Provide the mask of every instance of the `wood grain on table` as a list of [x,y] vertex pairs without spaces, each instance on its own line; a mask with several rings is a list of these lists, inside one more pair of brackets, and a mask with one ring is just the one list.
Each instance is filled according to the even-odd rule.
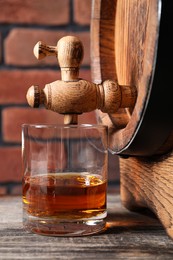
[[143,215],[131,212],[122,207],[120,201],[120,195],[108,195],[108,206],[107,229],[104,233],[91,236],[79,237],[49,237],[28,233],[22,228],[22,201],[21,197],[0,197],[0,259],[69,259],[151,259],[173,259],[173,241],[169,238],[159,222],[152,214],[143,214]]

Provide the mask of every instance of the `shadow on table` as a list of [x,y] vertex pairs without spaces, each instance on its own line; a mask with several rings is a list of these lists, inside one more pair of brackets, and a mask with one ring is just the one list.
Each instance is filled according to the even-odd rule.
[[137,231],[150,232],[156,230],[164,231],[164,230],[161,224],[154,214],[151,211],[143,209],[140,213],[133,212],[126,210],[123,211],[125,212],[120,212],[108,213],[107,220],[107,228],[106,233],[120,233],[126,231],[130,232]]

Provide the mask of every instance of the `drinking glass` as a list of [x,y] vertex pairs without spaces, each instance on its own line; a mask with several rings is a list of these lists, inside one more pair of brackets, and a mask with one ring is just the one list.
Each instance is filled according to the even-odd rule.
[[82,236],[97,233],[105,229],[107,211],[106,208],[107,182],[107,163],[108,159],[107,144],[107,127],[102,125],[25,125],[22,126],[22,158],[23,180],[23,223],[26,230],[40,234],[54,236]]

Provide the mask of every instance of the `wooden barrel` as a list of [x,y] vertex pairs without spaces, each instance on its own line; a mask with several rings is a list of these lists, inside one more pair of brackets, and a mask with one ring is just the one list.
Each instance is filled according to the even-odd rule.
[[91,48],[92,78],[95,83],[99,83],[107,79],[118,80],[119,85],[127,85],[136,86],[138,94],[136,103],[133,109],[121,109],[117,113],[108,115],[98,112],[98,116],[101,122],[112,127],[110,130],[110,147],[113,152],[123,155],[143,155],[148,156],[168,152],[173,146],[173,133],[172,98],[173,94],[172,79],[172,74],[173,40],[171,36],[171,28],[173,13],[173,1],[149,0],[95,0],[93,3],[91,33]]
[[121,198],[123,203],[129,210],[137,210],[143,208],[149,208],[157,215],[169,235],[173,238],[173,129],[173,110],[172,106],[173,88],[172,83],[173,37],[171,37],[173,13],[173,1],[149,0],[93,0],[91,30],[91,54],[92,74],[93,82],[98,83],[108,79],[117,80],[120,85],[126,85],[135,86],[137,90],[137,98],[135,106],[131,109],[119,109],[118,113],[110,114],[105,114],[97,111],[98,121],[109,126],[110,149],[114,154],[120,154]]

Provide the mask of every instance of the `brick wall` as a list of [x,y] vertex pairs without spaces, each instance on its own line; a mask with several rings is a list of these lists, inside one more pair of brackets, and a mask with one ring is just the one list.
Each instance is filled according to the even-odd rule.
[[[0,194],[21,194],[21,181],[22,177],[21,170],[21,124],[26,123],[63,123],[63,117],[52,112],[41,109],[32,109],[27,105],[25,96],[28,88],[33,84],[42,87],[47,83],[51,82],[60,78],[60,74],[55,57],[49,57],[39,62],[33,55],[32,51],[35,44],[40,40],[45,42],[50,45],[56,45],[58,39],[63,36],[72,34],[80,37],[83,42],[85,50],[85,55],[81,69],[80,76],[91,81],[90,70],[90,28],[91,0],[30,0],[0,0],[0,101]],[[119,178],[117,158],[110,155],[109,164],[109,179],[112,185],[118,183]],[[80,116],[80,123],[95,123],[96,121],[94,113],[90,113]]]

